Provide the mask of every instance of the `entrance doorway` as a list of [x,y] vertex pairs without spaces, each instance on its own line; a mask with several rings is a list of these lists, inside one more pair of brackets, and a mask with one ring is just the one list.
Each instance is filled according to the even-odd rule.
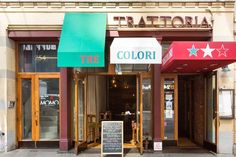
[[73,109],[74,113],[73,120],[74,118],[74,130],[75,148],[77,153],[81,150],[90,147],[100,148],[101,140],[101,121],[123,121],[124,135],[124,148],[138,148],[141,154],[143,150],[142,127],[142,120],[143,122],[142,113],[142,83],[142,79],[141,75],[91,75],[78,75],[74,82],[73,88],[74,94],[73,93],[75,102],[72,102],[74,105]]
[[110,116],[107,120],[116,121],[123,121],[124,126],[123,126],[125,134],[124,135],[124,143],[129,144],[134,144],[134,137],[136,133],[134,132],[133,128],[137,120],[136,113],[137,109],[136,100],[137,102],[136,93],[137,88],[136,87],[136,76],[132,75],[128,76],[116,76],[112,75],[114,76],[108,76],[108,81],[109,85],[108,94],[109,92],[108,102],[105,113],[103,114],[106,114],[106,112],[109,112]]
[[[178,102],[179,106],[178,107],[178,146],[181,147],[197,147],[197,144],[201,145],[204,143],[202,143],[204,135],[204,114],[200,114],[200,113],[204,113],[204,87],[203,85],[204,81],[199,76],[187,75],[183,75],[178,77],[178,84],[179,82],[178,91],[179,97]],[[196,93],[199,93],[197,97],[196,98]],[[198,135],[198,138],[194,137]]]
[[17,108],[17,121],[18,119],[17,125],[19,131],[17,137],[19,142],[19,146],[24,146],[25,143],[27,146],[33,142],[35,147],[39,146],[42,141],[47,142],[51,141],[51,142],[55,141],[53,145],[58,145],[59,137],[59,107],[60,103],[59,98],[59,74],[37,74],[21,75],[19,74],[17,83],[18,87],[18,102],[19,106]]
[[178,78],[178,138],[178,146],[181,147],[189,148],[204,147],[211,150],[215,152],[217,151],[217,107],[217,77],[215,72],[211,74],[185,75],[179,75]]

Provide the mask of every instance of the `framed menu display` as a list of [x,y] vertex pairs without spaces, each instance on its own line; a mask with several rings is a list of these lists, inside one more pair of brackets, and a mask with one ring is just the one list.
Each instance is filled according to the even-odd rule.
[[223,119],[223,118],[226,119],[230,119],[234,118],[234,90],[232,89],[220,89],[219,92],[219,117]]

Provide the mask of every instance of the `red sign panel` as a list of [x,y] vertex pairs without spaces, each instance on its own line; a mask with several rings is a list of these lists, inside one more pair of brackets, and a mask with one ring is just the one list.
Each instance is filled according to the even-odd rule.
[[164,54],[162,62],[162,72],[173,72],[194,73],[211,71],[218,68],[234,62],[236,61],[236,42],[173,42],[170,46],[166,53]]

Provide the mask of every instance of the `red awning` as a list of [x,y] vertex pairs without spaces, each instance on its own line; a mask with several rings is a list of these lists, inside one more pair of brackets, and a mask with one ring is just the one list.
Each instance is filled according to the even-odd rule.
[[162,59],[162,72],[168,72],[189,73],[194,73],[211,71],[220,67],[226,66],[228,64],[232,63],[236,61],[236,42],[197,42],[191,41],[193,42],[173,42],[170,46],[167,51],[164,55]]

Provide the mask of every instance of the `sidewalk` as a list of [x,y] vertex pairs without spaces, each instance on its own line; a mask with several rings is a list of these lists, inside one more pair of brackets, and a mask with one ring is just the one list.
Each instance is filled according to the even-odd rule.
[[[100,153],[96,152],[83,152],[78,155],[76,155],[71,151],[72,152],[62,153],[57,150],[59,149],[19,149],[5,153],[0,153],[0,157],[99,157],[101,156]],[[219,154],[215,155],[215,154],[209,152],[199,153],[186,153],[180,152],[182,153],[146,153],[142,155],[141,155],[138,153],[128,153],[123,155],[126,157],[216,157],[214,156],[221,157],[235,157],[232,155],[227,155]],[[108,157],[115,157],[115,155],[111,155]]]

